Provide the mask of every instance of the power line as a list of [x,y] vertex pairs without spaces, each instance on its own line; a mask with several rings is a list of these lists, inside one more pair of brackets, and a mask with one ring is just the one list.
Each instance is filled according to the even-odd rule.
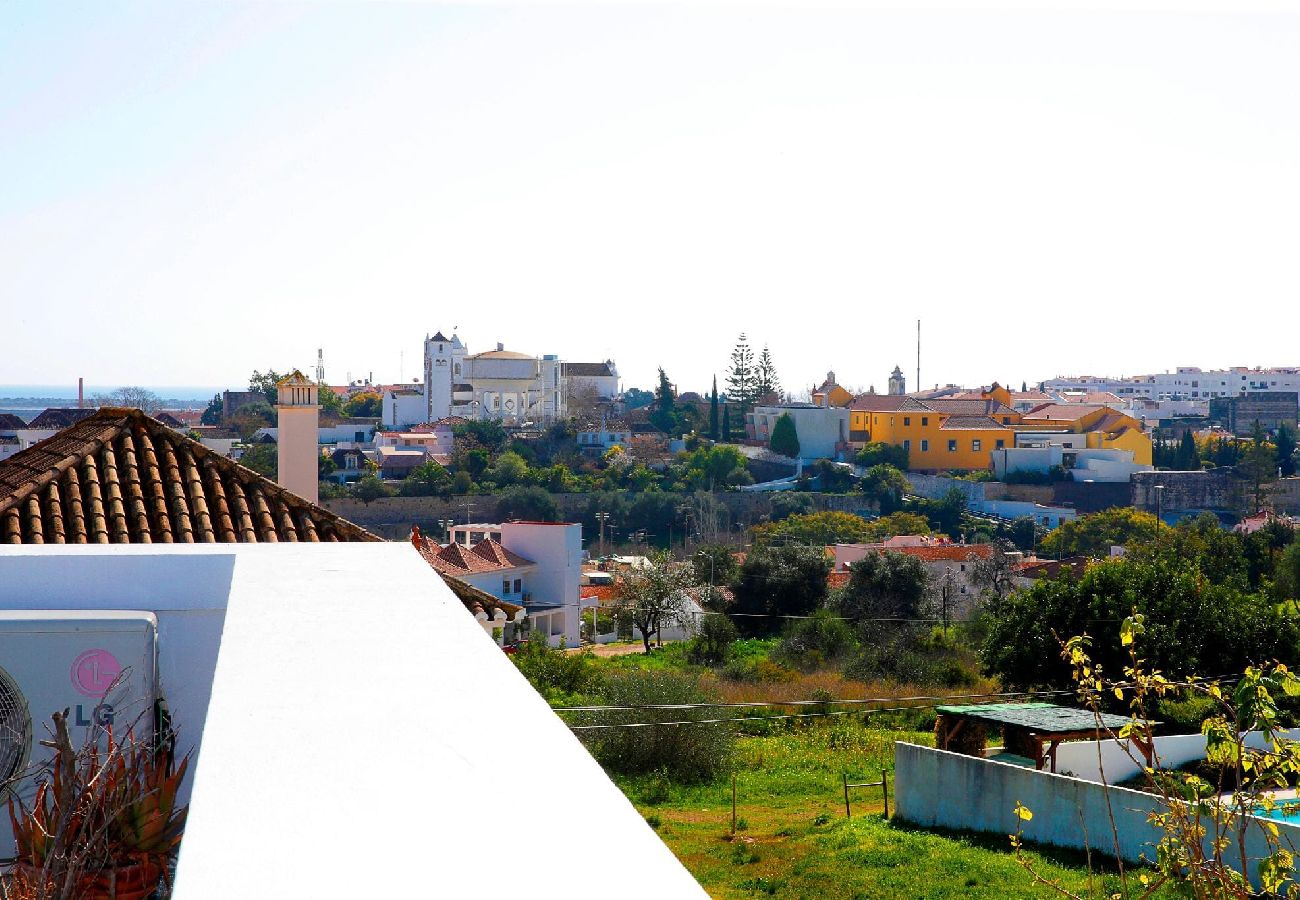
[[960,695],[927,695],[823,700],[809,699],[760,701],[750,701],[733,703],[709,702],[678,704],[642,704],[619,706],[608,705],[594,706],[552,707],[557,712],[590,711],[624,711],[644,709],[660,709],[664,710],[710,708],[741,708],[783,706],[838,705],[858,705],[878,703],[924,701],[931,700],[939,701],[1024,696],[1044,696],[1077,693],[1073,688],[1047,691],[1035,691],[991,692]]

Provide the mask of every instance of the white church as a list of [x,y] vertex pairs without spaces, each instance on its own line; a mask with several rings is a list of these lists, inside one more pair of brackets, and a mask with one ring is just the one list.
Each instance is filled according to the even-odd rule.
[[455,416],[471,419],[495,419],[512,426],[542,425],[567,417],[570,399],[584,393],[600,400],[611,400],[619,396],[619,378],[615,364],[610,359],[600,363],[574,363],[561,361],[555,353],[538,357],[506,349],[498,342],[496,349],[472,354],[455,332],[449,339],[440,331],[424,340],[424,381],[407,387],[384,391],[382,420],[385,427],[400,428]]

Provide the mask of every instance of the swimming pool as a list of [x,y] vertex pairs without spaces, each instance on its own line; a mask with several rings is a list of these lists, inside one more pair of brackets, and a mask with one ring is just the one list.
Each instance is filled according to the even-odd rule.
[[1300,798],[1274,801],[1274,807],[1270,810],[1258,809],[1255,814],[1260,817],[1277,821],[1292,822],[1300,823]]

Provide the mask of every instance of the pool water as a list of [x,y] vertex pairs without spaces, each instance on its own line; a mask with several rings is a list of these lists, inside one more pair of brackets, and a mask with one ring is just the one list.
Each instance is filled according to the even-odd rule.
[[1257,816],[1277,821],[1292,822],[1300,822],[1300,799],[1274,800],[1274,807],[1270,810],[1259,809],[1255,812]]

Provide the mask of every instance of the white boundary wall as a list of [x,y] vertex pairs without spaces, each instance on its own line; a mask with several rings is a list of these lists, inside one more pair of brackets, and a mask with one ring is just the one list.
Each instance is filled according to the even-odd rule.
[[[1096,851],[1135,862],[1143,853],[1151,859],[1159,834],[1146,817],[1160,805],[1159,798],[1145,793],[960,754],[899,742],[895,743],[895,797],[897,818],[920,826],[1010,834],[1016,830],[1015,808],[1018,802],[1033,813],[1032,819],[1022,824],[1025,840],[1062,847]],[[1254,862],[1268,851],[1260,828],[1247,833],[1247,849],[1254,878]],[[1300,826],[1276,822],[1282,845],[1295,853],[1300,847]],[[1109,823],[1112,813],[1116,824],[1114,837]]]
[[[1057,772],[1088,780],[1113,784],[1126,780],[1139,773],[1140,767],[1127,753],[1119,742],[1107,739],[1100,741],[1083,741],[1062,743],[1057,750]],[[1175,768],[1206,756],[1206,737],[1200,734],[1163,736],[1155,738],[1155,753],[1161,768]],[[1266,746],[1262,732],[1253,732],[1246,736],[1246,746],[1259,749]],[[1300,729],[1279,732],[1283,738],[1291,741],[1300,740]],[[1100,762],[1098,756],[1098,744],[1102,752]],[[1134,747],[1133,754],[1141,758]]]

